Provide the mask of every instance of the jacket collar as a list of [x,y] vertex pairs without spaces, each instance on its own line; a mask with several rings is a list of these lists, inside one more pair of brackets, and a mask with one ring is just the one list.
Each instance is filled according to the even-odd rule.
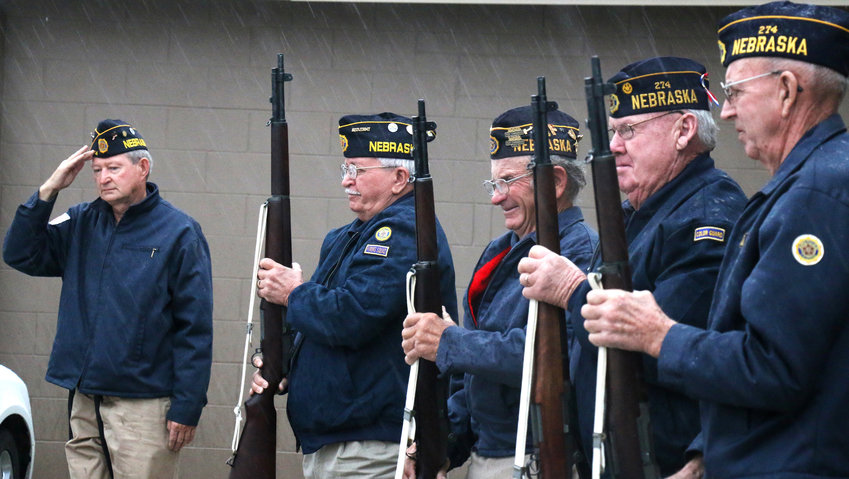
[[779,167],[775,174],[760,191],[764,194],[769,194],[802,166],[816,148],[827,141],[834,136],[846,130],[846,127],[842,119],[838,114],[834,114],[807,131],[797,143]]

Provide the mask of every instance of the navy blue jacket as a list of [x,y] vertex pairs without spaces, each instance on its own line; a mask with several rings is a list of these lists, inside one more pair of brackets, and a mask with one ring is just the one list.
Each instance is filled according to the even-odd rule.
[[40,201],[37,191],[26,203],[20,205],[4,240],[3,257],[9,265],[29,275],[63,277],[57,331],[46,375],[47,381],[68,389],[78,388],[83,393],[132,398],[171,397],[171,405],[167,418],[183,425],[196,426],[206,401],[212,358],[212,282],[209,249],[200,227],[193,219],[161,198],[156,184],[148,183],[145,199],[129,208],[117,225],[110,205],[100,199],[76,205],[48,224],[55,201]]
[[[475,268],[475,272],[508,247],[512,247],[494,270],[477,306],[471,311],[468,290],[464,298],[464,327],[449,327],[443,332],[437,354],[437,365],[443,373],[452,374],[452,390],[449,400],[449,417],[456,442],[452,443],[449,453],[452,467],[462,465],[472,450],[484,457],[505,457],[514,455],[515,449],[526,327],[529,301],[523,297],[517,267],[519,262],[536,242],[536,232],[521,238],[511,231],[495,239],[486,247]],[[598,239],[597,233],[585,224],[579,207],[572,207],[558,214],[561,254],[586,271]],[[529,452],[533,446],[529,430]]]
[[[739,186],[727,175],[714,167],[714,161],[706,153],[691,161],[680,174],[647,199],[638,211],[627,201],[623,204],[633,289],[651,291],[663,311],[672,318],[699,328],[705,328],[716,278],[731,228],[745,206],[746,198]],[[648,389],[655,453],[663,476],[674,473],[686,463],[685,451],[700,431],[698,402],[673,388],[668,388],[658,383],[656,359],[643,355],[643,370]],[[589,344],[580,311],[590,287],[584,282],[569,300],[573,331],[577,332],[570,351],[571,368],[577,392],[579,424],[584,444],[590,445],[595,401],[597,348]],[[600,256],[593,259],[594,271],[601,264]]]
[[662,344],[659,363],[659,379],[701,400],[706,472],[710,478],[818,478],[849,477],[849,299],[849,247],[849,136],[841,118],[835,114],[806,133],[779,167],[772,179],[750,199],[730,238],[720,273],[708,323],[709,331],[702,331],[683,324],[673,326]]
[[[399,442],[409,370],[401,345],[401,329],[407,313],[405,290],[406,274],[417,260],[414,197],[411,192],[399,199],[366,222],[356,220],[327,234],[322,245],[318,266],[310,281],[295,288],[289,296],[287,319],[298,333],[296,340],[297,351],[289,378],[287,413],[294,432],[306,454],[315,452],[324,445],[337,442],[371,440]],[[437,225],[442,305],[456,318],[457,305],[453,264],[448,242],[441,226]]]

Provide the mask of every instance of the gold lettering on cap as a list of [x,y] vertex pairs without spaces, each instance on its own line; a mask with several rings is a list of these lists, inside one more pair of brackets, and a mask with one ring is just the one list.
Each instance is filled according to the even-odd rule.
[[797,36],[775,35],[766,36],[760,35],[759,36],[743,37],[733,40],[731,56],[744,54],[759,53],[785,53],[793,55],[804,56],[808,56],[807,42],[806,38],[801,38]]

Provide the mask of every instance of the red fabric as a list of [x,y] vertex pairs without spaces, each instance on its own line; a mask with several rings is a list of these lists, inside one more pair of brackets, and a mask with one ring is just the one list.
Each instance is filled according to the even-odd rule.
[[490,281],[493,272],[506,254],[510,251],[511,247],[509,246],[483,265],[474,275],[470,284],[468,294],[468,304],[472,319],[476,327],[478,325],[476,317],[475,310],[479,305],[481,295],[486,289]]

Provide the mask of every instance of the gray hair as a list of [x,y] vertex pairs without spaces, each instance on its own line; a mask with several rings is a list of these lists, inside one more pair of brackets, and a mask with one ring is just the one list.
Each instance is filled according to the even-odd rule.
[[570,202],[574,202],[582,189],[586,186],[585,162],[559,155],[550,155],[550,160],[555,166],[559,166],[563,168],[567,175],[567,184],[565,194]]
[[719,129],[714,118],[709,110],[686,110],[695,116],[697,120],[697,136],[702,145],[706,149],[703,151],[711,151],[716,147],[717,141],[717,133]]
[[810,82],[810,85],[800,85],[809,90],[821,100],[834,99],[835,103],[835,110],[842,102],[849,87],[849,78],[836,71],[824,66],[787,58],[770,58],[766,59],[768,67],[774,70],[788,70],[800,76],[804,82]]
[[377,158],[382,166],[391,167],[401,167],[407,170],[411,178],[413,178],[415,174],[415,168],[414,161],[410,159],[394,158]]
[[132,164],[136,164],[143,158],[148,158],[150,164],[148,175],[152,169],[153,163],[153,159],[151,154],[148,150],[144,149],[138,149],[127,152],[128,158],[131,160]]

